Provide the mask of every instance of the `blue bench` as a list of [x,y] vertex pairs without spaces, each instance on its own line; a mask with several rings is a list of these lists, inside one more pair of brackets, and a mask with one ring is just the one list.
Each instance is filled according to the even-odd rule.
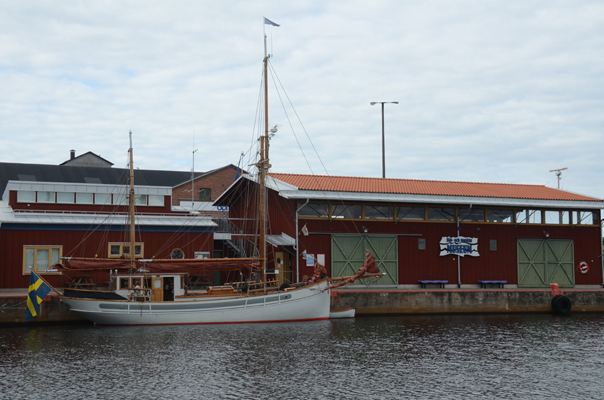
[[448,283],[448,280],[418,280],[418,282],[421,286],[421,288],[426,288],[426,285],[429,284],[438,284],[440,288],[444,288],[446,286],[444,285]]
[[507,280],[479,280],[478,283],[480,284],[481,288],[487,288],[485,287],[489,284],[494,285],[496,284],[499,288],[503,288],[504,286],[507,282]]

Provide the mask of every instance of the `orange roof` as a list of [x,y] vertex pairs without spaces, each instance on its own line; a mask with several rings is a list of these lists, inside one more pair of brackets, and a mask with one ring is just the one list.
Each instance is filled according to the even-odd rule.
[[354,192],[373,193],[405,194],[478,197],[527,199],[544,200],[589,201],[601,201],[600,199],[576,194],[540,185],[507,184],[491,183],[459,182],[399,179],[331,176],[272,173],[268,174],[274,178],[294,186],[301,190]]

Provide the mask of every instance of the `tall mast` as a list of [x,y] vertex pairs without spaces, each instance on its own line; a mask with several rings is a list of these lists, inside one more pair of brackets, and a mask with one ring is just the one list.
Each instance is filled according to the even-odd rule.
[[264,33],[264,90],[265,124],[264,135],[260,137],[260,161],[258,165],[260,176],[259,175],[260,185],[259,214],[260,232],[259,242],[260,250],[260,265],[263,276],[266,269],[266,181],[266,177],[269,166],[269,152],[268,129],[268,83],[267,66],[269,57],[267,53],[267,37]]
[[132,137],[132,133],[130,130],[129,135],[130,144],[129,153],[129,162],[130,172],[129,183],[130,187],[129,196],[130,231],[130,268],[132,273],[136,269],[135,266],[135,200],[134,179],[133,158]]

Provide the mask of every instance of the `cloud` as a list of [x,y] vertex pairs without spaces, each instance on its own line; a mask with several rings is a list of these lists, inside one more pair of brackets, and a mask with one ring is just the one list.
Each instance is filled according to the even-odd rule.
[[[135,163],[139,168],[190,170],[194,147],[196,170],[209,170],[238,161],[241,150],[252,156],[262,118],[258,110],[264,30],[279,93],[271,83],[269,123],[282,125],[271,143],[272,169],[279,172],[310,173],[309,164],[314,172],[336,175],[381,176],[381,110],[370,101],[400,101],[385,107],[387,177],[541,184],[556,187],[557,181],[550,169],[565,167],[562,183],[567,190],[604,198],[604,179],[599,169],[600,149],[604,148],[604,72],[599,49],[604,48],[604,5],[594,1],[559,2],[389,1],[306,2],[292,4],[268,0],[259,2],[107,1],[100,3],[39,1],[4,4],[0,22],[0,122],[1,161],[58,164],[67,159],[71,148],[80,154],[91,150],[121,167],[125,166],[129,130],[134,131]],[[278,28],[261,25],[263,15],[282,25]]]

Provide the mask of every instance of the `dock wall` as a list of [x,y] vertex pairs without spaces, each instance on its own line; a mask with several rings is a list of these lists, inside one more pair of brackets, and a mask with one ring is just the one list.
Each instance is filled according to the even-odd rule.
[[[453,313],[509,313],[532,312],[552,312],[551,303],[552,295],[550,290],[499,290],[422,290],[403,290],[371,290],[341,290],[332,292],[331,309],[340,309],[352,307],[356,307],[356,315],[438,314]],[[571,312],[604,312],[604,290],[575,290],[563,292],[571,300],[572,306]]]

